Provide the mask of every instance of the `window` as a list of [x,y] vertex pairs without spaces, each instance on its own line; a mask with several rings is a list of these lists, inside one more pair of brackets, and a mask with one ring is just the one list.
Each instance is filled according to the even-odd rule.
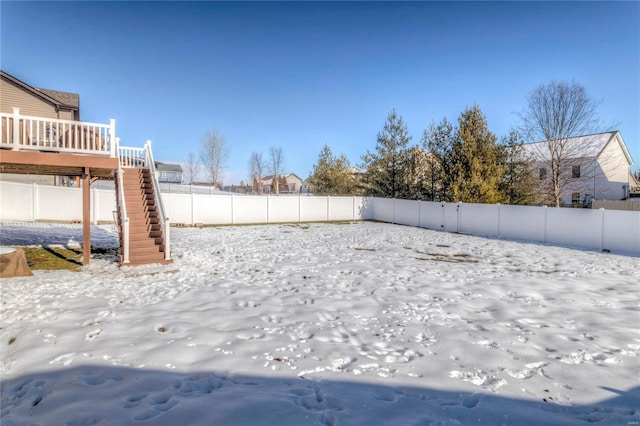
[[581,173],[580,166],[581,165],[576,165],[572,166],[572,177],[575,178],[580,178]]
[[540,168],[539,171],[539,179],[542,180],[546,178],[546,174],[547,174],[546,168]]
[[579,192],[575,192],[573,193],[572,194],[571,203],[573,207],[579,207],[581,206],[580,199],[580,194]]

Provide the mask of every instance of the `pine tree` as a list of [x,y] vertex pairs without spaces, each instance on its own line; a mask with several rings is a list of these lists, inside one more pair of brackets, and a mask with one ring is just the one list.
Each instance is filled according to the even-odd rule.
[[308,181],[312,192],[320,194],[342,195],[347,194],[357,194],[357,179],[352,172],[349,161],[343,153],[339,157],[335,157],[328,145],[324,145],[318,157],[318,161],[314,166],[313,173],[309,176]]
[[439,184],[440,165],[434,154],[430,152],[426,152],[417,145],[408,150],[408,156],[404,176],[406,187],[408,191],[404,198],[418,200],[435,200],[440,183]]
[[394,108],[388,115],[383,130],[377,136],[376,152],[367,152],[362,158],[367,171],[367,192],[372,196],[392,198],[405,196],[409,192],[404,177],[408,155],[407,146],[411,138],[408,134],[407,126],[402,119],[402,117],[397,115]]
[[518,131],[511,129],[508,136],[502,138],[500,148],[505,170],[501,185],[501,192],[505,195],[507,204],[532,205],[540,203],[540,197],[538,189],[538,179],[536,175],[536,166],[535,161],[531,156],[527,156],[527,152],[523,146],[523,140]]
[[435,201],[452,201],[451,190],[450,174],[452,166],[451,161],[451,151],[456,134],[456,128],[445,118],[438,124],[432,123],[427,130],[424,131],[422,139],[423,148],[429,151],[429,172],[426,185],[429,189],[430,200]]
[[477,203],[495,203],[504,202],[507,198],[500,192],[500,185],[504,172],[504,165],[501,159],[500,151],[496,145],[496,136],[488,130],[486,119],[478,106],[474,104],[474,107],[466,109],[460,116],[458,120],[459,125],[457,135],[453,142],[451,154],[451,193],[454,201]]

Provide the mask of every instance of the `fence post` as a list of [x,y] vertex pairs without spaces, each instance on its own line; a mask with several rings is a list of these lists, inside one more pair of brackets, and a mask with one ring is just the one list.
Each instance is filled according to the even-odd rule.
[[267,194],[267,223],[270,223],[270,194]]
[[191,225],[195,225],[195,211],[194,213],[195,207],[195,194],[193,193],[191,193],[191,202],[190,215]]
[[38,195],[38,186],[35,182],[33,185],[32,202],[32,220],[34,223],[37,219],[38,215],[37,216],[39,198]]
[[497,205],[498,210],[497,221],[498,219],[497,230],[497,237],[500,238],[501,238],[501,205],[499,202]]
[[330,215],[330,197],[331,196],[327,195],[327,209],[326,211],[327,215],[327,219],[325,220],[329,221]]
[[[19,120],[20,113],[20,109],[16,107],[13,107],[13,146],[12,150],[19,150],[20,130],[20,118]],[[26,140],[25,143],[27,142]]]
[[446,219],[445,212],[445,202],[444,202],[442,203],[441,204],[441,209],[442,213],[441,222],[441,229],[447,230],[445,228]]
[[604,208],[600,208],[601,214],[601,238],[600,251],[604,250],[605,246],[604,247],[605,235],[605,210]]
[[356,195],[352,196],[352,220],[355,221],[356,215],[356,201],[355,196]]
[[421,227],[421,200],[417,200],[418,206],[417,210],[418,218],[418,222],[417,220],[418,227]]
[[457,209],[457,228],[456,232],[459,233],[460,233],[461,223],[461,213],[462,215],[461,209],[462,211],[461,207],[462,203],[460,202],[458,202]]
[[546,243],[547,241],[547,205],[543,206],[544,212],[544,227],[543,238],[543,242]]
[[392,223],[395,224],[396,222],[396,199],[394,198],[391,200],[393,201],[392,212]]
[[301,222],[301,196],[299,192],[298,201],[298,222]]

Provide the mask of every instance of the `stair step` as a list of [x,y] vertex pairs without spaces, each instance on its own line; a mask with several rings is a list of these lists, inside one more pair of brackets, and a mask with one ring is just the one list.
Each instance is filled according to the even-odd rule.
[[[129,230],[129,255],[130,261],[127,265],[136,265],[154,263],[172,263],[164,260],[165,241],[155,197],[152,176],[148,169],[126,169],[120,180],[116,179],[116,185],[124,192],[124,201],[127,211]],[[123,245],[122,236],[122,227],[119,225],[121,247]]]
[[121,264],[125,266],[135,266],[149,264],[168,264],[172,263],[172,260],[164,260],[164,255],[162,254],[159,256],[150,256],[130,257],[130,262],[126,264],[123,264],[121,259]]
[[151,253],[164,253],[164,248],[156,245],[148,246],[134,247],[132,250],[131,244],[130,242],[130,256],[133,255],[139,255]]
[[163,245],[163,238],[149,238],[147,234],[141,237],[139,236],[137,237],[135,236],[131,238],[129,244],[130,250],[136,252],[140,249],[144,248],[159,247]]

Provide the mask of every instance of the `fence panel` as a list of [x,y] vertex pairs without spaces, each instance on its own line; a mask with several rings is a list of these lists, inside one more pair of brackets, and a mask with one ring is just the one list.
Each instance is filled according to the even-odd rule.
[[58,187],[50,186],[36,186],[36,220],[69,221],[82,221],[82,190],[77,188]]
[[0,181],[0,220],[20,220],[33,221],[37,219],[34,215],[35,211],[34,206],[34,195],[35,185]]
[[162,196],[166,214],[172,224],[193,224],[192,209],[192,197],[188,194],[163,194]]
[[251,223],[268,223],[268,217],[267,210],[269,201],[267,196],[233,196],[233,207],[234,223],[244,224]]
[[499,211],[499,227],[500,236],[506,238],[544,242],[545,238],[545,223],[546,207],[536,207],[509,205],[501,205]]
[[354,202],[353,197],[328,197],[329,209],[328,208],[329,215],[328,220],[334,221],[338,221],[353,220],[354,216]]
[[443,227],[442,229],[448,232],[459,232],[459,219],[458,215],[459,209],[459,204],[455,203],[441,203],[442,209],[443,220],[442,221]]
[[499,205],[489,204],[465,204],[460,204],[459,218],[460,227],[459,232],[485,236],[495,237],[499,236]]
[[232,198],[228,195],[208,195],[192,194],[194,202],[193,205],[193,219],[194,223],[211,224],[233,224],[233,219]]
[[94,224],[106,222],[113,223],[114,219],[113,213],[116,209],[116,203],[115,194],[113,190],[92,189],[91,210]]
[[419,220],[418,201],[412,200],[407,200],[396,199],[394,202],[394,222],[400,224],[410,226],[419,226]]
[[434,230],[439,230],[443,229],[443,210],[442,203],[438,202],[426,201],[421,201],[420,204],[420,226],[424,228],[428,228]]
[[555,208],[547,208],[546,233],[546,242],[550,243],[600,249],[602,242],[602,216],[601,212],[597,210],[581,209]]
[[616,249],[640,253],[640,213],[629,211],[607,210],[601,210],[603,217],[603,249]]
[[280,196],[282,197],[270,197],[269,204],[269,223],[298,222],[300,217],[299,204],[299,197]]
[[315,197],[310,196],[306,197],[300,197],[300,221],[324,221],[328,220],[328,197]]
[[371,204],[371,211],[372,215],[371,219],[380,221],[385,222],[394,223],[394,200],[386,198],[370,198]]
[[356,209],[355,213],[356,215],[356,219],[369,220],[373,219],[373,215],[371,198],[367,197],[355,197],[355,203]]

